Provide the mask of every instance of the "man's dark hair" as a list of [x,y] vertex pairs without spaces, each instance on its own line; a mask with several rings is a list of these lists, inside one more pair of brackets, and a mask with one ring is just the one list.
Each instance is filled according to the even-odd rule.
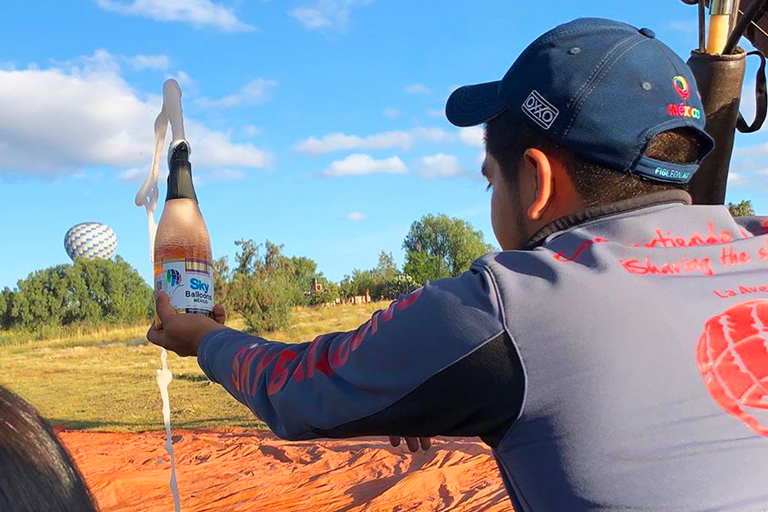
[[[511,184],[517,184],[518,165],[525,151],[530,148],[536,148],[563,161],[578,193],[583,207],[587,208],[662,191],[674,189],[688,189],[685,184],[656,182],[615,170],[584,158],[552,141],[506,110],[505,112],[486,123],[485,136],[487,150],[498,162],[505,180]],[[701,150],[701,142],[700,135],[691,129],[679,128],[658,134],[650,143],[646,151],[646,156],[667,162],[678,163],[692,163],[697,161]]]
[[66,450],[48,424],[31,405],[0,385],[0,510],[4,512],[29,511],[70,512],[96,512],[96,507],[82,476]]

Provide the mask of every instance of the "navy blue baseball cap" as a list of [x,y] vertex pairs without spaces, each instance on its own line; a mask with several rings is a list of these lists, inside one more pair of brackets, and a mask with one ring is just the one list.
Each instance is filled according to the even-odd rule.
[[[463,127],[482,124],[507,111],[541,132],[549,139],[592,161],[617,170],[664,182],[687,183],[698,168],[699,163],[714,148],[714,141],[705,131],[705,117],[701,100],[691,71],[681,58],[656,38],[652,31],[605,19],[583,18],[561,25],[544,34],[527,47],[500,81],[462,87],[454,92],[447,102],[446,115],[452,124]],[[701,135],[702,147],[696,163],[680,164],[653,159],[644,155],[652,137],[662,132],[681,127],[691,128]]]

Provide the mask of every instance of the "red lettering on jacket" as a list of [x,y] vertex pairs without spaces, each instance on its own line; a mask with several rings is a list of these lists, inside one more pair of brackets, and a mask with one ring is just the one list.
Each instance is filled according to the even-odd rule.
[[711,262],[709,258],[700,258],[689,259],[684,257],[674,263],[666,262],[658,265],[653,263],[650,258],[638,259],[620,260],[620,263],[626,271],[632,274],[643,275],[664,275],[664,276],[696,273],[700,273],[707,276],[713,276],[714,272],[711,266]]
[[389,322],[392,318],[394,314],[396,301],[389,305],[389,307],[380,314],[381,322],[385,323]]
[[557,261],[564,262],[573,262],[579,258],[584,252],[595,244],[609,242],[609,240],[598,237],[592,240],[587,240],[581,243],[572,255],[566,257],[566,250],[555,254],[554,257]]
[[280,391],[286,385],[288,378],[288,365],[299,356],[295,351],[288,349],[283,349],[279,355],[268,384],[267,393],[272,395]]
[[397,308],[399,311],[403,311],[410,307],[420,296],[423,291],[423,286],[401,300],[397,302]]
[[758,251],[759,260],[762,261],[768,259],[768,238],[764,239],[764,243],[763,247],[760,247]]
[[644,244],[646,248],[654,248],[658,246],[665,248],[674,248],[691,247],[707,245],[716,245],[730,243],[734,240],[731,232],[727,230],[723,230],[718,235],[715,231],[714,223],[710,222],[707,225],[707,236],[705,239],[699,232],[695,232],[688,238],[677,236],[673,236],[671,230],[664,233],[662,229],[656,228],[656,236]]
[[368,321],[360,328],[356,332],[351,341],[350,347],[352,351],[355,351],[360,345],[367,335],[371,327],[372,322]]
[[246,390],[250,389],[250,381],[251,367],[255,358],[265,352],[264,347],[258,347],[255,349],[253,349],[248,352],[243,363],[241,367],[240,374],[241,389]]
[[230,383],[234,391],[239,392],[241,388],[239,383],[240,375],[240,357],[249,347],[243,347],[234,355],[232,362],[232,371],[230,377]]
[[726,299],[736,297],[743,295],[749,295],[757,293],[768,293],[768,286],[766,285],[750,286],[740,285],[735,289],[731,288],[723,291],[713,290],[713,292],[719,299]]
[[255,396],[261,375],[263,374],[267,366],[276,358],[278,354],[266,355],[266,351],[263,356],[257,365],[254,372],[250,395]]
[[354,337],[354,334],[348,334],[338,345],[331,358],[330,364],[332,368],[338,368],[344,365],[348,360],[350,353],[351,346],[351,342]]
[[316,361],[314,365],[314,369],[323,374],[327,376],[331,376],[334,374],[333,370],[330,365],[329,354],[331,343],[326,343],[323,348]]
[[732,245],[727,247],[723,247],[721,251],[721,256],[720,260],[723,266],[734,266],[746,264],[750,262],[751,258],[749,254],[745,252],[737,252]]
[[[403,311],[410,307],[421,295],[423,287],[399,301],[392,302],[386,310],[375,313],[369,321],[362,325],[353,333],[348,333],[334,340],[327,340],[329,336],[341,336],[343,335],[320,335],[312,342],[290,376],[288,368],[295,359],[301,357],[300,353],[292,349],[284,349],[268,355],[266,345],[250,351],[245,346],[239,350],[233,360],[233,369],[231,380],[233,388],[238,391],[242,390],[248,392],[252,397],[256,394],[261,376],[269,365],[277,358],[275,365],[268,377],[267,394],[278,393],[286,385],[288,378],[292,378],[297,382],[312,378],[318,373],[328,376],[334,375],[334,370],[346,365],[352,352],[358,349],[366,338],[377,331],[380,318],[382,324],[392,320],[396,311]],[[257,358],[259,358],[255,370],[251,372],[251,367]]]
[[317,348],[322,340],[324,339],[325,335],[320,335],[311,343],[309,348],[308,353],[305,358],[307,362],[307,370],[306,374],[307,378],[312,378],[314,375]]
[[304,366],[305,359],[303,359],[297,366],[292,376],[293,380],[297,382],[301,382],[303,381],[305,377],[305,373]]

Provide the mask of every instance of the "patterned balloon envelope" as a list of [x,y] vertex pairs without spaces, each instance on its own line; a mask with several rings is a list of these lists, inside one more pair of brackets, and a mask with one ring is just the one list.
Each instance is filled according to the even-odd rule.
[[67,231],[64,240],[64,246],[67,253],[71,259],[81,258],[90,259],[100,258],[103,259],[111,259],[115,252],[117,247],[117,239],[113,229],[104,224],[93,222],[88,222],[75,225]]

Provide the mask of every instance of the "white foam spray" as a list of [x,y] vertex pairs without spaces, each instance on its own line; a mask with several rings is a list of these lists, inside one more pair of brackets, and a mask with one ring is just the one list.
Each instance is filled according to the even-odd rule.
[[170,456],[171,468],[170,486],[173,494],[174,502],[175,512],[180,512],[180,500],[176,477],[176,472],[175,457],[172,442],[172,436],[170,418],[170,408],[168,387],[173,378],[172,374],[167,365],[167,351],[163,348],[161,354],[162,369],[157,371],[156,381],[160,389],[163,405],[162,410],[166,435],[166,450]]
[[[181,103],[181,89],[176,80],[170,79],[165,82],[163,88],[163,107],[154,124],[155,136],[155,145],[152,163],[147,177],[135,198],[135,204],[140,207],[145,206],[148,221],[150,262],[154,265],[154,245],[157,226],[154,220],[154,214],[158,201],[158,188],[160,161],[164,147],[168,124],[171,124],[173,141],[185,139]],[[175,512],[181,511],[176,475],[175,457],[173,448],[170,418],[170,407],[168,387],[173,377],[167,365],[167,351],[163,348],[161,352],[161,358],[162,368],[157,371],[156,381],[160,389],[163,405],[162,410],[166,435],[166,450],[170,456],[171,466],[170,486],[173,495]]]

